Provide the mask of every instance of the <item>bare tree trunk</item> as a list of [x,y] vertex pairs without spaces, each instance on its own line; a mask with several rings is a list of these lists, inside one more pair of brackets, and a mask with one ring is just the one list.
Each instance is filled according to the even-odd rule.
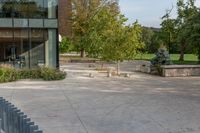
[[179,61],[184,61],[184,51],[181,51]]
[[184,61],[185,48],[185,44],[182,44],[180,50],[180,56],[179,61]]
[[120,75],[120,61],[117,61],[117,75]]
[[85,50],[82,48],[80,52],[81,52],[81,55],[80,55],[83,59],[85,56]]

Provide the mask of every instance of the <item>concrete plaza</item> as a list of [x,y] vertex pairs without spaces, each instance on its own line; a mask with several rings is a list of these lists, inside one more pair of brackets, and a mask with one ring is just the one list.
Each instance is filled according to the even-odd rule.
[[200,78],[196,77],[180,78],[166,78],[148,75],[134,72],[132,78],[112,78],[100,77],[90,78],[86,76],[69,74],[65,80],[61,81],[56,81],[50,82],[26,80],[4,84],[0,84],[0,96],[2,96],[24,111],[37,124],[44,130],[44,133],[200,133]]

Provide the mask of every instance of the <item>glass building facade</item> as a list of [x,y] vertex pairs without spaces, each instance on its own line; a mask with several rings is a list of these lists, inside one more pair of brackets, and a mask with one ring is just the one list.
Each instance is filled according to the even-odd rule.
[[9,64],[15,67],[20,68],[34,68],[43,65],[54,68],[58,67],[58,7],[58,0],[0,0],[0,64]]

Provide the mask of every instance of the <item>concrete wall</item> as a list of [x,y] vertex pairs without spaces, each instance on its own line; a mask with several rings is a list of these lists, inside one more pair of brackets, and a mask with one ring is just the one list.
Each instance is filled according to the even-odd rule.
[[194,76],[200,76],[200,65],[171,65],[167,66],[162,66],[163,71],[162,72],[162,76],[167,77],[179,77]]

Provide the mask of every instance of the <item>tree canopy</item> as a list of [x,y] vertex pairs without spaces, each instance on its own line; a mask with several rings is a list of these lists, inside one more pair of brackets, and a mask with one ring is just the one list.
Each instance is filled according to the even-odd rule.
[[178,15],[177,18],[170,18],[170,12],[166,12],[168,13],[163,17],[163,20],[161,26],[162,27],[161,30],[164,38],[163,39],[165,43],[165,45],[168,44],[168,46],[172,45],[178,45],[180,53],[180,61],[184,61],[184,55],[186,51],[198,53],[197,50],[198,45],[196,45],[198,38],[199,31],[197,27],[199,22],[198,23],[199,17],[198,19],[199,10],[195,5],[195,0],[186,0],[188,1],[182,0],[177,0],[177,11]]
[[80,55],[84,56],[84,52],[88,44],[85,43],[85,39],[84,39],[86,35],[89,31],[91,24],[90,24],[91,22],[95,17],[97,15],[105,8],[109,9],[109,10],[113,15],[119,13],[118,2],[114,0],[72,0],[73,7],[73,18],[72,16],[73,22],[73,39],[76,45],[77,50],[81,51],[82,54]]
[[[118,6],[117,1],[109,0],[83,0],[82,2],[77,0],[78,1],[74,1],[75,8],[74,15],[73,32],[74,30],[74,39],[76,43],[79,50],[83,50],[87,52],[88,56],[99,58],[103,60],[107,60],[118,61],[133,59],[134,57],[143,46],[141,35],[141,26],[136,22],[132,25],[127,26],[125,23],[128,19],[123,16],[120,12]],[[84,2],[89,3],[85,4]]]

